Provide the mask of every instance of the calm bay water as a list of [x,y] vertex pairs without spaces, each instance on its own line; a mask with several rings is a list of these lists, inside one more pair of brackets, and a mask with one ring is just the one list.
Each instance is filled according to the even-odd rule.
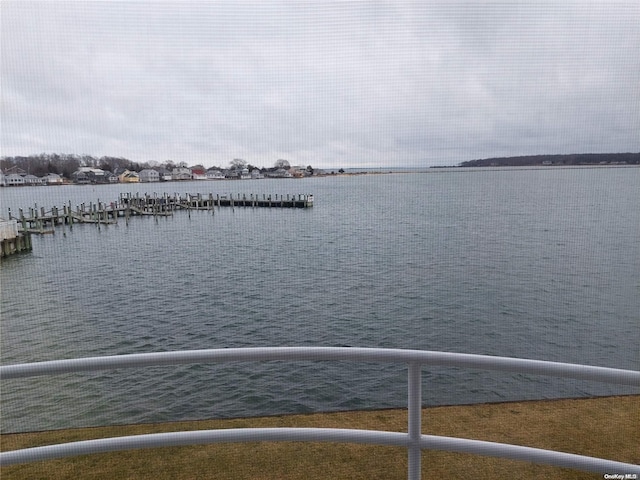
[[[72,232],[33,238],[33,252],[1,261],[1,357],[4,364],[90,356],[208,348],[297,345],[412,348],[533,358],[640,370],[640,168],[477,170],[286,180],[198,182],[127,186],[82,186],[0,189],[0,215],[22,208],[116,200],[120,192],[315,194],[315,206],[308,210],[224,208],[212,212],[179,212],[167,219],[133,218],[128,225],[75,226]],[[6,381],[2,385],[2,431],[29,431],[76,426],[401,406],[406,405],[406,371],[400,365],[266,362],[162,367]],[[446,368],[424,369],[424,404],[429,405],[630,393],[638,390],[589,382]]]

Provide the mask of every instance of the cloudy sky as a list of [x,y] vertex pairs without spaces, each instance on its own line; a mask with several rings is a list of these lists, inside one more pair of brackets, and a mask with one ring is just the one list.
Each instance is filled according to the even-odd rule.
[[477,158],[532,154],[640,151],[640,2],[570,2],[404,2],[180,2],[1,1],[1,155],[25,155],[46,152],[123,156],[135,161],[169,160],[225,166],[236,157],[258,166],[271,166],[279,158],[314,167],[403,166],[450,165]]

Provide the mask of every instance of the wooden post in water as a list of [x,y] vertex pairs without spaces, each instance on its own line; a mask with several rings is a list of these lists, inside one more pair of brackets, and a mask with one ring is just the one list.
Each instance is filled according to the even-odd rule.
[[42,218],[38,215],[37,204],[35,210],[36,220],[36,228],[39,229],[40,234],[43,234],[44,232],[44,222]]
[[63,235],[64,236],[66,237],[66,229],[65,225],[66,217],[66,205],[63,205],[63,214],[61,223]]
[[73,220],[72,211],[71,202],[69,199],[67,211],[68,216],[67,218],[67,222],[69,226],[69,230],[72,231],[73,225]]
[[158,222],[158,202],[157,195],[154,191],[153,200],[152,209],[155,221]]
[[99,212],[99,204],[94,204],[93,207],[93,214],[94,218],[93,218],[96,224],[96,226],[99,231],[101,230],[101,224]]
[[23,211],[22,209],[19,209],[19,215],[22,226],[23,231],[26,231],[26,222]]

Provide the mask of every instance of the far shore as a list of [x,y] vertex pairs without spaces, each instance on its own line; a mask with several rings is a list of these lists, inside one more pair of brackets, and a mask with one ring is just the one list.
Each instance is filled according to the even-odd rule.
[[[521,171],[534,170],[568,170],[591,169],[628,168],[640,168],[640,165],[633,164],[619,165],[582,164],[584,165],[537,165],[509,166],[505,165],[485,166],[436,166],[414,167],[349,167],[340,172],[328,169],[323,173],[310,176],[288,178],[285,180],[296,180],[316,178],[331,178],[370,175],[411,174],[469,172]],[[227,178],[223,179],[206,179],[172,180],[149,182],[88,183],[77,183],[67,180],[53,184],[43,184],[31,185],[27,184],[15,185],[0,185],[7,188],[52,187],[68,186],[91,187],[107,185],[155,185],[198,182],[203,184],[227,181],[246,181],[246,180]],[[262,179],[246,179],[254,181],[258,180],[267,182],[275,178],[266,178]],[[275,180],[282,180],[281,177]]]

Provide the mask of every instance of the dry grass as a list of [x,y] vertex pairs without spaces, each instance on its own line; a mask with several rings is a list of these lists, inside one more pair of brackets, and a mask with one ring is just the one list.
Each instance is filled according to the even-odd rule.
[[[358,445],[314,443],[255,443],[162,448],[83,456],[2,468],[2,479],[249,479],[406,479],[407,458],[406,449]],[[546,448],[640,464],[640,395],[616,397],[427,408],[423,412],[423,433],[470,438]],[[406,432],[406,410],[376,411],[305,415],[93,428],[4,435],[0,437],[2,451],[95,438],[173,431],[229,428],[262,427],[314,427],[374,429]],[[603,478],[582,472],[472,455],[425,451],[423,455],[423,478],[524,479],[566,479]]]

